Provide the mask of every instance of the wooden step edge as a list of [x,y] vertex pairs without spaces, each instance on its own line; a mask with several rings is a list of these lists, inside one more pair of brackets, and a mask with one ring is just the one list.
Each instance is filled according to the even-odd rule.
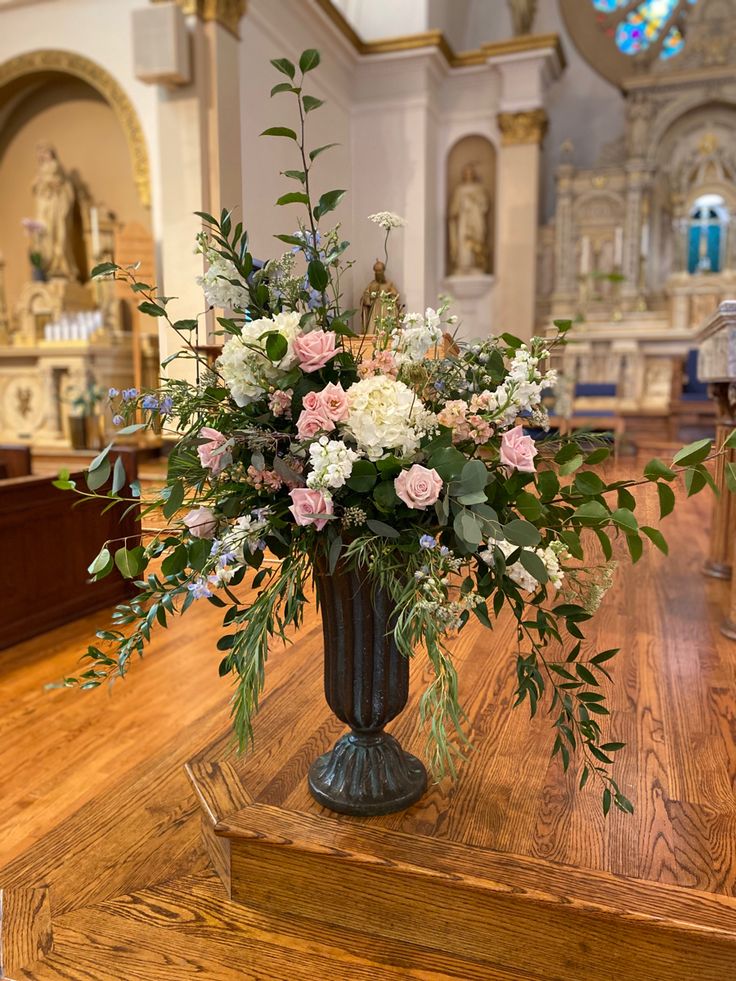
[[201,811],[201,837],[212,866],[230,897],[232,882],[230,841],[215,832],[221,817],[234,812],[238,813],[252,804],[250,796],[243,786],[233,766],[225,761],[213,762],[203,754],[186,763],[184,769],[198,800]]
[[38,888],[0,889],[0,979],[13,979],[33,964],[43,960],[53,949],[53,934],[48,887]]
[[606,872],[573,868],[535,859],[364,824],[331,819],[330,814],[318,815],[289,811],[267,804],[253,803],[215,823],[214,835],[233,844],[239,839],[311,855],[328,857],[353,866],[368,866],[444,883],[450,887],[505,897],[534,906],[553,906],[623,922],[637,923],[716,938],[733,945],[736,956],[736,898],[638,879],[616,876]]

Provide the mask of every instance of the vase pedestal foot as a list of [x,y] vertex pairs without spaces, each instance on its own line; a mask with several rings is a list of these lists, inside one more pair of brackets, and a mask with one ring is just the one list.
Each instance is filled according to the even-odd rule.
[[318,803],[337,812],[358,816],[381,815],[403,810],[418,800],[425,793],[427,782],[426,770],[418,758],[404,751],[396,739],[386,732],[368,733],[350,732],[339,739],[332,749],[315,760],[309,770],[308,783],[311,794]]

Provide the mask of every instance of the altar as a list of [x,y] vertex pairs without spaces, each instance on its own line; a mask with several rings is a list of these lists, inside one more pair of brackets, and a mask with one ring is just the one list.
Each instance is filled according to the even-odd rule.
[[736,122],[736,94],[733,47],[718,42],[727,35],[729,6],[712,0],[696,5],[687,18],[687,43],[671,58],[639,57],[619,83],[626,98],[625,132],[605,145],[595,166],[576,166],[576,149],[570,141],[563,144],[556,172],[556,204],[553,220],[540,233],[537,318],[540,329],[558,317],[577,321],[560,367],[575,384],[607,386],[620,413],[660,414],[663,437],[671,410],[693,368],[696,331],[736,289],[736,240],[732,221],[736,203],[736,157],[732,136]]
[[98,447],[114,430],[106,404],[109,389],[129,388],[141,383],[141,359],[134,365],[135,318],[139,314],[119,292],[115,280],[90,280],[90,272],[95,263],[112,259],[126,251],[125,227],[113,213],[92,198],[81,178],[68,174],[53,147],[43,143],[37,147],[37,174],[32,186],[37,217],[22,220],[27,235],[28,279],[14,296],[7,296],[4,258],[0,255],[0,442],[30,444],[36,450],[81,449]]

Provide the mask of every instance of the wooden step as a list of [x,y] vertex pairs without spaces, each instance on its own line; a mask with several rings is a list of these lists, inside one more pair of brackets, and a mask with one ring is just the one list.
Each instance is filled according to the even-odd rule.
[[200,801],[206,801],[208,820],[215,836],[228,841],[228,862],[215,865],[233,899],[251,911],[286,922],[295,917],[375,938],[376,943],[409,942],[433,957],[466,963],[468,970],[479,962],[497,970],[518,971],[549,979],[608,981],[613,978],[654,981],[724,981],[736,962],[736,898],[580,869],[373,825],[363,820],[337,819],[327,812],[307,814],[268,804],[250,802],[228,813],[232,801],[249,797],[233,770],[205,764],[200,757],[188,769]]

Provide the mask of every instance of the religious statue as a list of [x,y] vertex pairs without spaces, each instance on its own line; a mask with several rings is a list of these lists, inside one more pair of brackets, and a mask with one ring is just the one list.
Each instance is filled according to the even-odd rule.
[[50,144],[42,143],[37,148],[38,171],[32,187],[36,203],[36,217],[43,227],[40,243],[43,266],[47,276],[69,279],[76,275],[77,271],[71,248],[70,222],[75,198],[74,185],[62,166],[55,149]]
[[511,13],[513,32],[515,36],[526,35],[530,34],[536,13],[537,5],[537,0],[508,0],[508,5]]
[[451,197],[448,220],[450,264],[452,274],[484,273],[488,271],[487,224],[490,207],[490,196],[482,184],[473,164],[467,164],[462,170],[461,181],[454,190]]
[[361,300],[361,321],[363,333],[368,334],[376,334],[378,325],[378,321],[384,318],[398,307],[399,293],[398,289],[392,281],[387,281],[385,271],[385,263],[377,259],[373,267],[374,279],[368,285],[363,292]]

